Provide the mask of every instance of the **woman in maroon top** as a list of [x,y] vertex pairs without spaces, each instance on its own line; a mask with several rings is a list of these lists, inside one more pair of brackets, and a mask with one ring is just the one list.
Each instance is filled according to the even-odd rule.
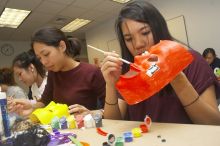
[[[26,116],[30,114],[34,109],[43,107],[47,105],[50,101],[54,101],[58,103],[63,103],[69,105],[69,112],[72,113],[85,114],[89,112],[89,110],[95,110],[104,106],[105,90],[105,81],[99,68],[87,63],[78,62],[74,60],[74,57],[79,54],[81,47],[80,43],[77,39],[73,38],[66,38],[63,32],[59,29],[52,27],[44,27],[35,32],[32,37],[31,41],[31,45],[36,55],[48,71],[48,75],[47,84],[43,93],[40,101],[35,104],[31,105],[28,101],[15,100],[9,103],[9,107],[10,111],[16,111],[21,115]],[[99,106],[98,103],[102,103]]]
[[[106,81],[106,95],[104,111],[104,117],[112,119],[124,119],[142,121],[144,120],[145,115],[149,115],[153,121],[158,122],[183,123],[210,124],[220,125],[220,114],[218,110],[216,99],[217,93],[220,90],[217,86],[217,81],[211,70],[203,58],[195,50],[189,50],[194,57],[194,61],[191,64],[163,89],[148,99],[134,105],[127,105],[125,101],[117,97],[119,96],[115,88],[115,84],[119,78],[122,68],[122,73],[128,72],[129,66],[121,62],[117,54],[111,52],[107,52],[101,68],[103,74]],[[134,56],[141,54],[146,50],[155,44],[159,43],[160,40],[174,40],[170,34],[165,20],[158,10],[151,4],[145,1],[135,1],[128,4],[122,9],[116,22],[116,29],[122,51],[122,58],[132,62],[134,61]]]

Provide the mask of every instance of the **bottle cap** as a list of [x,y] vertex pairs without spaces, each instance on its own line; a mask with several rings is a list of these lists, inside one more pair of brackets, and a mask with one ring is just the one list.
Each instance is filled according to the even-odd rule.
[[116,138],[114,134],[108,134],[107,137],[107,143],[111,145],[113,145],[115,142]]
[[133,134],[130,132],[125,132],[123,135],[125,142],[132,142],[133,140]]

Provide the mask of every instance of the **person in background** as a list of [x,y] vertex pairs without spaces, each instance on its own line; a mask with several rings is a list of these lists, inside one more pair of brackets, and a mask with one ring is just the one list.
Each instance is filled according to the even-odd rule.
[[[32,107],[29,102],[25,101],[21,101],[15,100],[8,103],[9,110],[12,112],[15,111],[21,115],[26,116],[30,114],[34,109],[39,108],[46,106],[49,102],[53,101],[59,103],[67,104],[69,107],[69,112],[72,114],[79,113],[77,114],[82,114],[90,112],[92,110],[96,110],[98,106],[97,104],[97,100],[104,101],[105,95],[105,81],[100,70],[93,65],[86,63],[74,61],[74,57],[80,53],[81,45],[79,40],[75,38],[67,38],[61,30],[54,27],[43,27],[34,33],[31,39],[31,45],[37,57],[45,67],[48,71],[48,77],[46,86],[43,94],[41,99],[35,104]],[[102,107],[104,106],[102,103]]]
[[206,60],[213,70],[217,67],[219,67],[220,69],[220,60],[217,56],[214,49],[212,48],[207,48],[203,51],[202,55],[204,58]]
[[[217,56],[214,49],[212,48],[207,48],[203,51],[202,55],[204,58],[208,63],[215,73],[215,71],[213,70],[218,70],[216,69],[220,70],[220,60]],[[217,99],[219,106],[218,106],[220,110],[220,98],[217,98]],[[219,75],[216,75],[216,72],[215,74],[220,84],[220,79]]]
[[[217,85],[217,81],[211,69],[199,53],[189,48],[189,52],[194,56],[194,61],[185,69],[180,73],[165,87],[160,91],[148,99],[134,105],[128,105],[120,96],[116,90],[115,85],[118,80],[121,73],[126,73],[129,69],[129,65],[124,64],[119,60],[119,55],[113,52],[106,52],[101,69],[106,82],[106,94],[104,110],[104,117],[110,119],[123,119],[137,121],[143,121],[146,115],[149,115],[154,122],[184,123],[207,124],[220,125],[220,114],[217,105],[216,97],[220,90]],[[170,34],[165,20],[159,11],[151,4],[145,1],[133,1],[122,8],[116,21],[116,29],[121,48],[122,58],[132,62],[134,61],[134,56],[142,54],[146,50],[147,50],[152,46],[156,44],[161,40],[174,40]],[[172,61],[178,61],[177,59]]]
[[14,73],[18,78],[19,80],[29,87],[31,87],[32,99],[31,101],[35,103],[36,101],[40,100],[41,97],[45,88],[45,86],[47,82],[47,76],[46,71],[44,67],[40,61],[37,58],[32,49],[27,52],[23,52],[15,57],[13,61],[12,65],[14,72]]
[[212,48],[207,48],[203,51],[202,55],[204,58],[208,63],[213,70],[216,68],[220,68],[220,60],[217,56],[214,49]]
[[[14,78],[14,74],[12,69],[11,68],[7,68],[5,67],[0,69],[0,82],[1,92],[5,92],[8,100],[15,99],[17,99],[21,100],[22,99],[27,100],[28,98],[24,91],[18,86],[17,85]],[[21,117],[15,113],[11,113],[9,114],[10,126],[12,126],[13,125],[16,119],[20,119],[23,117]]]
[[0,71],[0,82],[1,90],[2,92],[6,92],[7,97],[12,97],[16,99],[23,99],[21,98],[27,99],[27,95],[25,94],[24,90],[17,85],[14,78],[14,74],[12,69],[10,68],[4,67],[6,68],[1,68]]

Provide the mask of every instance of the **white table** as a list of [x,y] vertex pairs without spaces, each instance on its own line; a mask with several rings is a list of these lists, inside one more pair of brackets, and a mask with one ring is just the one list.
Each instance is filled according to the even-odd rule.
[[[134,141],[130,143],[124,143],[124,146],[220,146],[220,126],[199,125],[191,124],[181,124],[161,123],[152,123],[150,131],[148,133],[144,133],[142,137],[138,138],[134,138]],[[131,129],[139,126],[141,124],[144,122],[125,121],[115,120],[111,120],[103,119],[103,127],[100,128],[106,132],[115,134],[115,136],[122,136],[124,132],[133,130]],[[83,141],[88,143],[92,146],[102,146],[103,142],[107,141],[107,137],[100,135],[96,132],[96,128],[91,128],[89,129],[83,129],[85,130],[79,129],[65,130],[62,132],[72,132],[76,134],[79,141]],[[166,139],[166,142],[162,142],[162,139]],[[161,138],[158,138],[159,135]]]

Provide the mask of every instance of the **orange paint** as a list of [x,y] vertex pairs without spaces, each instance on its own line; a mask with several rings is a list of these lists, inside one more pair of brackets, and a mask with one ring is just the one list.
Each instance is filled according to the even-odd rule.
[[179,43],[172,41],[165,40],[153,46],[149,49],[149,53],[142,55],[135,56],[134,61],[130,66],[130,70],[125,74],[120,76],[120,80],[116,83],[116,87],[121,95],[122,95],[127,103],[131,105],[136,104],[142,101],[147,99],[159,91],[164,87],[171,81],[184,69],[193,61],[193,57],[189,51]]

